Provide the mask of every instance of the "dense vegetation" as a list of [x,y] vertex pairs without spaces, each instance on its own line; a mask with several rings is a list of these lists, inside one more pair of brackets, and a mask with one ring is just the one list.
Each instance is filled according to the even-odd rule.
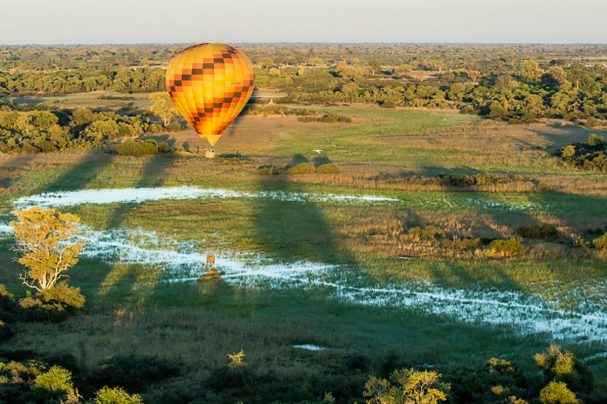
[[[86,107],[75,110],[64,110],[54,111],[38,110],[27,112],[0,110],[0,152],[50,152],[68,149],[78,149],[83,150],[97,148],[110,143],[147,134],[158,134],[166,130],[179,130],[183,128],[182,124],[177,122],[165,128],[153,117],[146,115],[120,115],[112,111],[94,112]],[[124,150],[128,155],[128,146],[117,148],[118,153]],[[160,151],[167,151],[168,146],[164,145]]]
[[[402,106],[436,108],[451,108],[515,122],[529,122],[541,116],[577,120],[591,126],[607,118],[607,68],[604,62],[604,45],[537,46],[379,45],[374,46],[360,45],[250,45],[242,47],[255,64],[257,88],[277,88],[289,94],[291,100],[306,102],[374,103],[387,107]],[[46,47],[7,47],[0,50],[3,56],[0,65],[5,71],[0,74],[0,97],[30,94],[61,94],[100,90],[111,90],[123,92],[150,92],[164,90],[164,65],[182,46],[151,46]]]
[[567,163],[580,168],[588,170],[607,172],[607,143],[605,137],[594,134],[591,134],[586,142],[567,145],[558,152],[558,155]]
[[[162,200],[134,203],[90,203],[63,207],[113,246],[123,244],[144,255],[148,247],[183,257],[217,251],[219,269],[187,283],[159,263],[121,261],[119,256],[84,256],[66,278],[39,292],[23,282],[40,287],[38,266],[27,266],[27,245],[4,232],[0,241],[0,321],[0,402],[92,402],[99,403],[206,402],[393,403],[397,402],[606,403],[605,342],[574,325],[559,337],[544,329],[518,334],[517,311],[547,311],[536,321],[557,326],[580,315],[603,315],[607,225],[605,207],[607,154],[604,132],[606,82],[604,46],[314,45],[247,45],[243,47],[255,64],[258,87],[271,88],[249,106],[248,114],[222,142],[214,162],[183,151],[186,143],[198,141],[192,131],[168,134],[186,127],[163,102],[149,108],[144,93],[163,90],[163,65],[184,45],[108,46],[0,47],[0,227],[14,219],[17,199],[47,192],[180,186],[224,189],[253,196],[249,198]],[[453,307],[439,293],[454,291],[468,304],[469,311],[430,314],[415,307],[354,304],[336,297],[329,278],[310,278],[321,286],[250,287],[224,280],[220,254],[229,251],[258,256],[255,265],[310,262],[334,265],[351,288],[420,290],[437,294],[436,307]],[[478,308],[480,302],[512,304],[513,315],[498,323],[472,322],[464,316]],[[298,200],[303,195],[377,195],[399,201],[373,204]],[[596,128],[548,123],[509,125],[541,117],[558,117]],[[80,99],[78,108],[62,106],[67,93],[111,90]],[[449,112],[399,110],[400,106],[457,109],[496,119]],[[257,196],[270,193],[298,198],[290,202]],[[26,103],[57,93],[61,102]],[[295,347],[307,343],[320,345],[318,352]],[[185,265],[189,276],[200,269]],[[160,92],[151,98],[167,101]]]

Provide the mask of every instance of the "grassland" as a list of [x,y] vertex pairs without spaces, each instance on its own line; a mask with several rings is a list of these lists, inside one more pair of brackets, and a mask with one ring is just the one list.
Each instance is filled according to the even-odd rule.
[[[380,203],[344,203],[333,201],[288,202],[270,198],[248,198],[161,200],[138,203],[81,204],[63,208],[79,215],[84,225],[97,232],[136,228],[139,234],[156,235],[162,244],[150,248],[187,248],[186,253],[244,252],[275,263],[308,262],[333,265],[339,270],[329,282],[345,279],[359,288],[404,286],[476,293],[509,292],[544,303],[554,310],[607,310],[604,291],[607,275],[604,257],[577,244],[606,229],[607,176],[565,166],[550,154],[557,147],[587,138],[589,130],[552,122],[513,126],[449,112],[392,110],[356,106],[308,107],[352,117],[353,123],[304,123],[291,116],[244,116],[219,144],[219,153],[239,152],[248,158],[206,160],[194,152],[205,146],[191,130],[173,134],[177,143],[185,143],[193,155],[134,158],[95,153],[62,153],[42,155],[0,156],[0,215],[7,223],[16,198],[48,192],[87,189],[195,186],[255,193],[270,192],[384,196],[399,201]],[[172,282],[164,267],[98,256],[81,260],[69,280],[88,297],[86,311],[60,324],[19,324],[16,337],[4,344],[4,349],[74,355],[79,365],[90,370],[109,357],[119,355],[153,355],[182,364],[182,374],[144,392],[145,399],[160,400],[171,392],[192,388],[226,362],[224,354],[245,349],[252,367],[274,370],[285,379],[306,381],[319,396],[338,388],[311,377],[315,374],[338,375],[356,354],[367,359],[369,372],[378,372],[393,352],[401,364],[445,367],[458,363],[481,364],[494,355],[512,359],[528,370],[533,368],[531,355],[544,349],[555,337],[548,332],[524,333],[517,326],[466,320],[466,316],[433,313],[419,308],[353,303],[340,297],[330,285],[270,287],[262,282],[248,287],[238,283],[201,290],[196,282]],[[526,240],[528,251],[521,257],[495,259],[476,251],[463,254],[440,247],[437,240],[415,241],[406,236],[411,227],[437,226],[450,237],[501,238],[513,236],[520,225],[552,223],[560,234],[552,240]],[[526,178],[533,187],[508,183],[460,192],[453,188],[404,182],[408,176],[433,177],[440,174],[482,174],[487,172]],[[267,163],[282,167],[295,159],[315,157],[317,148],[341,169],[339,174],[260,175],[256,168]],[[583,359],[605,352],[605,330],[600,339],[594,335],[566,337],[563,343]],[[14,292],[23,294],[10,248],[12,240],[6,237],[1,241],[2,279]],[[607,364],[601,358],[588,361],[600,386],[607,387]],[[293,344],[316,344],[330,349],[313,353],[292,348]],[[365,383],[365,370],[346,383]]]

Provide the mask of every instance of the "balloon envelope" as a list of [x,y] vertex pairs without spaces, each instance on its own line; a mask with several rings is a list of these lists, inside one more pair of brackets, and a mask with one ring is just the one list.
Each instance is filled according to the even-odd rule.
[[228,45],[204,43],[186,48],[176,55],[169,64],[166,73],[166,85],[173,101],[182,115],[200,135],[213,145],[218,141],[224,131],[245,107],[254,89],[254,74],[252,64],[242,52]]

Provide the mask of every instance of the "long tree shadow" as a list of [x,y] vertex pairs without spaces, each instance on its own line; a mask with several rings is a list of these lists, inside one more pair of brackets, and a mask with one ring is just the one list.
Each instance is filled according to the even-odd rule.
[[[111,296],[112,292],[118,290],[133,289],[135,285],[133,282],[136,273],[132,271],[137,271],[141,268],[135,266],[115,265],[111,270],[107,272],[104,279],[100,282],[97,290],[96,297],[103,300]],[[175,160],[174,156],[158,154],[148,158],[143,167],[139,178],[133,186],[134,188],[159,187],[163,185],[164,181],[164,176],[173,164]],[[124,203],[118,205],[108,216],[105,227],[108,232],[119,228],[136,205],[129,203]],[[155,288],[155,283],[156,279],[147,280],[148,289],[144,294],[151,293],[151,290]]]
[[[278,198],[260,198],[256,200],[254,210],[255,233],[259,244],[267,255],[290,261],[297,260],[309,260],[328,263],[339,263],[352,264],[356,261],[344,248],[339,247],[339,240],[316,202],[312,201],[286,201]],[[304,187],[297,183],[289,181],[288,177],[282,177],[259,181],[259,192],[298,193],[306,192]]]
[[39,193],[55,191],[70,191],[83,189],[97,178],[100,171],[113,162],[115,155],[106,153],[93,151],[84,155],[79,161],[64,172],[51,181],[40,184],[32,193]]
[[27,165],[33,160],[34,160],[36,155],[33,153],[28,154],[14,155],[6,157],[6,161],[0,165],[0,189],[7,189],[15,183],[19,177],[13,174],[17,171]]

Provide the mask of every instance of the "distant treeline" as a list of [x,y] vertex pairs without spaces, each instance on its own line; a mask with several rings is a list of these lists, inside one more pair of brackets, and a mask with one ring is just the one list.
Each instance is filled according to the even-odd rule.
[[[277,88],[289,94],[287,101],[318,103],[373,103],[386,107],[456,108],[462,111],[517,122],[527,122],[542,117],[560,118],[579,121],[590,126],[607,118],[607,46],[595,45],[327,45],[316,44],[278,45],[242,45],[256,67],[256,88]],[[150,92],[164,90],[164,64],[185,45],[148,45],[140,46],[9,47],[0,48],[0,66],[5,71],[0,74],[0,97],[30,94],[60,94],[99,90],[111,90],[123,92]]]

